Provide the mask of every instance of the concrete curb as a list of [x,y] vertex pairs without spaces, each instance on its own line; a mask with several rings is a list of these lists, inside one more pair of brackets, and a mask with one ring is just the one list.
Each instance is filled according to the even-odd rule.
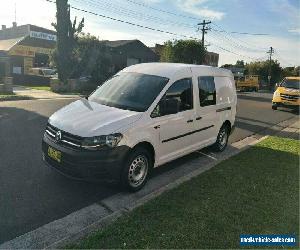
[[[102,227],[111,223],[121,216],[151,200],[164,192],[175,188],[181,184],[199,175],[215,166],[221,162],[245,150],[261,141],[269,136],[267,131],[277,131],[274,133],[294,133],[299,130],[299,122],[298,118],[293,118],[282,122],[266,130],[243,139],[230,145],[224,152],[214,155],[206,152],[196,151],[204,156],[190,161],[181,165],[177,168],[171,170],[155,177],[155,180],[150,179],[146,187],[142,190],[136,193],[119,193],[89,206],[72,213],[62,218],[49,223],[7,242],[0,245],[0,249],[10,249],[29,248],[33,249],[48,248],[59,248],[76,241],[84,237]],[[296,126],[293,125],[297,122]]]

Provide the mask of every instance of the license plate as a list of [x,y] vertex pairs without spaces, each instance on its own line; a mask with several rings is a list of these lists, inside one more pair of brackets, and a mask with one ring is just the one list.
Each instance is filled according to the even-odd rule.
[[61,161],[61,152],[57,150],[53,149],[55,148],[49,147],[48,148],[48,156],[56,161],[60,163]]

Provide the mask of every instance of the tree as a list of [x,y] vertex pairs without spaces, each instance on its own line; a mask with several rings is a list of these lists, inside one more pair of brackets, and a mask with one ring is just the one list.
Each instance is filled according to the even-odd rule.
[[76,66],[76,58],[75,51],[77,44],[78,36],[82,30],[84,26],[84,17],[77,26],[77,18],[72,22],[70,19],[70,7],[68,4],[68,0],[56,0],[56,8],[57,10],[56,15],[57,23],[52,24],[56,30],[57,34],[57,45],[53,55],[54,64],[57,65],[58,77],[62,82],[66,83],[67,79],[71,76]]
[[75,78],[82,76],[91,76],[91,81],[92,85],[98,85],[105,81],[105,80],[111,76],[111,70],[112,62],[108,47],[96,37],[89,34],[82,34],[79,38],[76,53],[78,60],[78,64],[73,76]]
[[243,68],[245,67],[245,64],[243,60],[237,60],[237,61],[235,65],[236,67]]
[[283,69],[282,74],[283,77],[294,76],[299,76],[299,66],[297,67],[287,67]]
[[164,44],[164,48],[162,50],[161,57],[161,61],[164,62],[185,63],[190,64],[201,64],[201,63],[205,57],[205,52],[206,52],[205,48],[200,41],[192,40],[177,40],[173,42],[172,41],[168,41]]
[[[269,67],[269,60],[266,61],[252,62],[248,64],[246,64],[245,69],[246,67],[247,74],[254,75],[259,75],[261,79],[262,80],[266,82],[268,81]],[[272,60],[271,63],[271,70],[272,74],[271,83],[273,84],[280,81],[282,78],[282,68],[280,67],[280,63],[276,60]]]

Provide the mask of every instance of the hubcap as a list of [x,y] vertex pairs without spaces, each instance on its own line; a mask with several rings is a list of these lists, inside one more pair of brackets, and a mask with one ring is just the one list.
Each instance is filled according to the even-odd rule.
[[219,142],[222,149],[226,144],[227,140],[227,134],[226,129],[222,129],[220,132],[219,138]]
[[130,186],[135,187],[137,187],[142,184],[146,177],[148,172],[148,161],[145,155],[139,155],[133,160],[129,168],[128,177],[128,179]]

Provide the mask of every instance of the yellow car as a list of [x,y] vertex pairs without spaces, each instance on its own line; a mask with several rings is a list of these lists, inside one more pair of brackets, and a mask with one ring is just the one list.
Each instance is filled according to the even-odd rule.
[[277,85],[276,84],[277,88],[273,95],[272,104],[272,109],[275,110],[279,107],[299,108],[300,104],[300,89],[299,91],[300,83],[300,77],[285,77],[282,82]]

